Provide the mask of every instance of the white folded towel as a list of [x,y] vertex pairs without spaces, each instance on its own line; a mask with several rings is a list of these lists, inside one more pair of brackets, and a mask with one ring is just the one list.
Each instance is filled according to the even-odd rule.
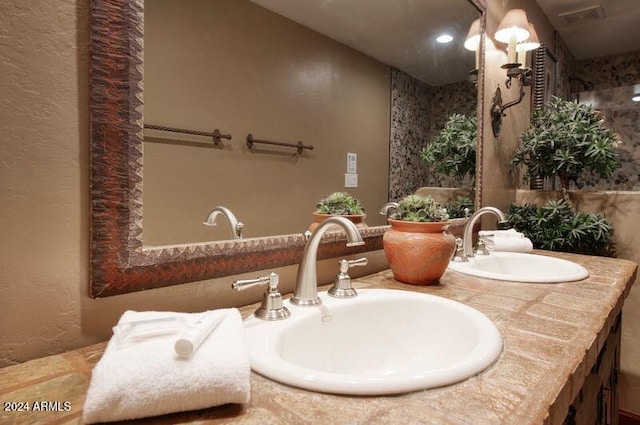
[[478,232],[479,236],[485,236],[485,244],[488,251],[518,252],[527,253],[533,251],[533,245],[530,239],[524,236],[524,234],[513,229],[507,230],[481,231]]
[[[88,423],[133,419],[182,411],[195,410],[230,403],[248,403],[250,396],[250,367],[245,343],[244,330],[241,315],[236,308],[215,311],[225,312],[226,316],[189,358],[180,358],[174,350],[174,343],[184,329],[176,329],[172,332],[141,338],[122,344],[114,337],[110,340],[103,356],[93,370],[84,406],[84,421]],[[142,312],[126,311],[121,318],[119,324],[132,322],[174,317],[186,319],[186,323],[193,323],[210,312],[193,314],[169,312]]]
[[477,233],[481,236],[491,236],[501,238],[525,238],[524,234],[512,228],[507,230],[500,230],[480,231]]

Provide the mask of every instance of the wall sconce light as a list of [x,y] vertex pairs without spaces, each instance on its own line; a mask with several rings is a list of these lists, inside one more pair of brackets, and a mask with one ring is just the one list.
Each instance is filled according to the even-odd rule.
[[[508,79],[505,83],[508,89],[511,87],[511,80],[514,78],[518,79],[521,83],[521,87],[531,85],[530,77],[532,72],[530,68],[526,66],[527,52],[539,48],[540,44],[537,33],[533,24],[528,23],[528,28],[530,35],[527,40],[517,43],[517,61],[516,63],[517,67],[512,67],[508,68],[507,75]],[[522,90],[520,101],[521,101],[524,94]]]
[[505,115],[505,110],[521,102],[525,95],[524,87],[531,85],[532,70],[527,67],[522,67],[526,60],[526,52],[540,46],[537,34],[533,25],[528,22],[525,11],[521,9],[513,9],[506,14],[495,33],[495,40],[508,44],[508,62],[500,66],[508,72],[505,87],[510,88],[514,79],[519,83],[519,97],[510,102],[503,104],[500,88],[496,89],[491,107],[492,127],[494,136],[498,136],[501,126],[502,119]]
[[508,11],[496,31],[495,35],[495,39],[503,43],[508,44],[508,63],[501,67],[506,68],[521,66],[516,61],[516,44],[526,41],[530,37],[529,25],[525,11],[521,9],[513,9]]
[[464,44],[465,49],[475,52],[475,67],[470,73],[468,78],[471,83],[477,84],[479,64],[479,47],[481,38],[480,33],[480,19],[477,19],[472,23],[466,38]]
[[640,91],[636,91],[633,95],[632,97],[632,101],[636,102],[640,102]]
[[528,27],[530,35],[526,41],[518,43],[517,46],[518,61],[521,61],[522,64],[526,64],[526,52],[539,48],[541,44],[540,43],[537,33],[533,24],[529,22]]

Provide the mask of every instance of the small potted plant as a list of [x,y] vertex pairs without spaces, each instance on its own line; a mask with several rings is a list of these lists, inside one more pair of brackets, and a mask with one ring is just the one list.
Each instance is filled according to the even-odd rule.
[[615,133],[605,126],[602,116],[590,106],[562,99],[558,97],[552,97],[551,101],[534,113],[531,125],[520,137],[520,144],[515,153],[512,162],[514,166],[525,165],[526,169],[524,176],[525,181],[557,176],[560,182],[563,198],[568,200],[567,191],[571,180],[575,180],[584,173],[591,172],[602,178],[610,177],[613,171],[620,167],[616,148],[619,142]]
[[455,250],[455,237],[448,232],[449,218],[446,208],[441,205],[428,196],[414,195],[407,195],[400,201],[388,221],[391,225],[390,229],[386,231],[383,237],[383,246],[386,256],[395,279],[407,283],[418,285],[436,284],[446,269]]
[[327,218],[336,215],[343,216],[351,221],[358,227],[368,227],[364,221],[366,215],[360,201],[355,197],[344,192],[334,192],[321,200],[317,203],[315,212],[313,213],[314,217],[314,222],[310,225],[309,230],[312,231]]
[[477,117],[454,113],[449,118],[445,126],[431,142],[421,151],[421,159],[432,166],[437,172],[450,176],[461,182],[469,175],[472,180],[472,188],[474,183],[476,170],[477,126]]

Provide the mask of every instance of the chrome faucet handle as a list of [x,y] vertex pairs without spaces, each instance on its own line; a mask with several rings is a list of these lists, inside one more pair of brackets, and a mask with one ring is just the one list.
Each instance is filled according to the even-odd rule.
[[474,252],[474,255],[478,255],[483,256],[490,255],[490,252],[487,250],[485,238],[487,237],[491,237],[494,235],[479,235],[477,244],[476,248]]
[[334,284],[328,291],[328,295],[337,298],[352,298],[357,296],[357,292],[351,285],[351,279],[347,272],[351,267],[358,266],[364,266],[368,264],[368,258],[361,258],[356,260],[347,260],[343,259],[339,261],[340,267],[340,271],[334,280]]
[[[355,260],[347,260],[348,268],[343,271],[347,272],[349,268],[351,268],[355,266],[364,266],[368,264],[368,259],[365,257]],[[340,260],[341,267],[341,271],[343,270],[344,260]]]
[[237,239],[243,239],[242,230],[245,225],[243,222],[238,222],[235,226],[235,228]]
[[232,289],[239,291],[247,289],[256,286],[268,285],[267,291],[264,293],[261,306],[253,313],[257,318],[265,320],[281,320],[290,317],[290,312],[283,304],[282,296],[277,287],[279,282],[279,276],[273,272],[268,275],[252,279],[247,279],[237,280],[231,285]]
[[467,262],[469,261],[467,257],[465,256],[464,252],[464,248],[463,239],[461,238],[456,238],[456,247],[454,257],[453,255],[452,261],[457,262]]

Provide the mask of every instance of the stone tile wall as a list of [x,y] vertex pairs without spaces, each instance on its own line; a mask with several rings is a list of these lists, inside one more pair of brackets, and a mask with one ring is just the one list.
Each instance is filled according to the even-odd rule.
[[[589,103],[602,112],[608,126],[619,135],[622,142],[619,148],[620,160],[623,166],[608,179],[601,179],[596,176],[589,176],[578,180],[576,187],[580,189],[614,190],[635,191],[640,190],[640,102],[632,102],[631,99],[636,85],[640,84],[640,51],[625,54],[578,61],[576,65],[576,73],[579,80],[574,81],[573,88],[580,92],[573,97],[578,99],[582,102]],[[584,88],[593,88],[588,91]]]
[[595,90],[607,89],[615,87],[621,87],[636,84],[640,84],[640,51],[624,54],[597,58],[578,61],[576,69],[578,78],[593,84]]
[[389,190],[389,201],[395,201],[408,194],[412,193],[426,181],[429,172],[428,167],[420,158],[420,153],[425,142],[428,138],[430,125],[430,95],[431,87],[424,83],[397,69],[392,68],[391,79],[391,116]]
[[420,153],[426,145],[444,126],[450,115],[455,112],[468,115],[476,113],[477,103],[477,93],[475,87],[466,81],[435,87],[426,84],[395,68],[392,72],[390,159],[389,200],[394,201],[408,194],[413,193],[420,187],[426,186],[471,188],[471,178],[461,182],[431,170],[420,158]]

